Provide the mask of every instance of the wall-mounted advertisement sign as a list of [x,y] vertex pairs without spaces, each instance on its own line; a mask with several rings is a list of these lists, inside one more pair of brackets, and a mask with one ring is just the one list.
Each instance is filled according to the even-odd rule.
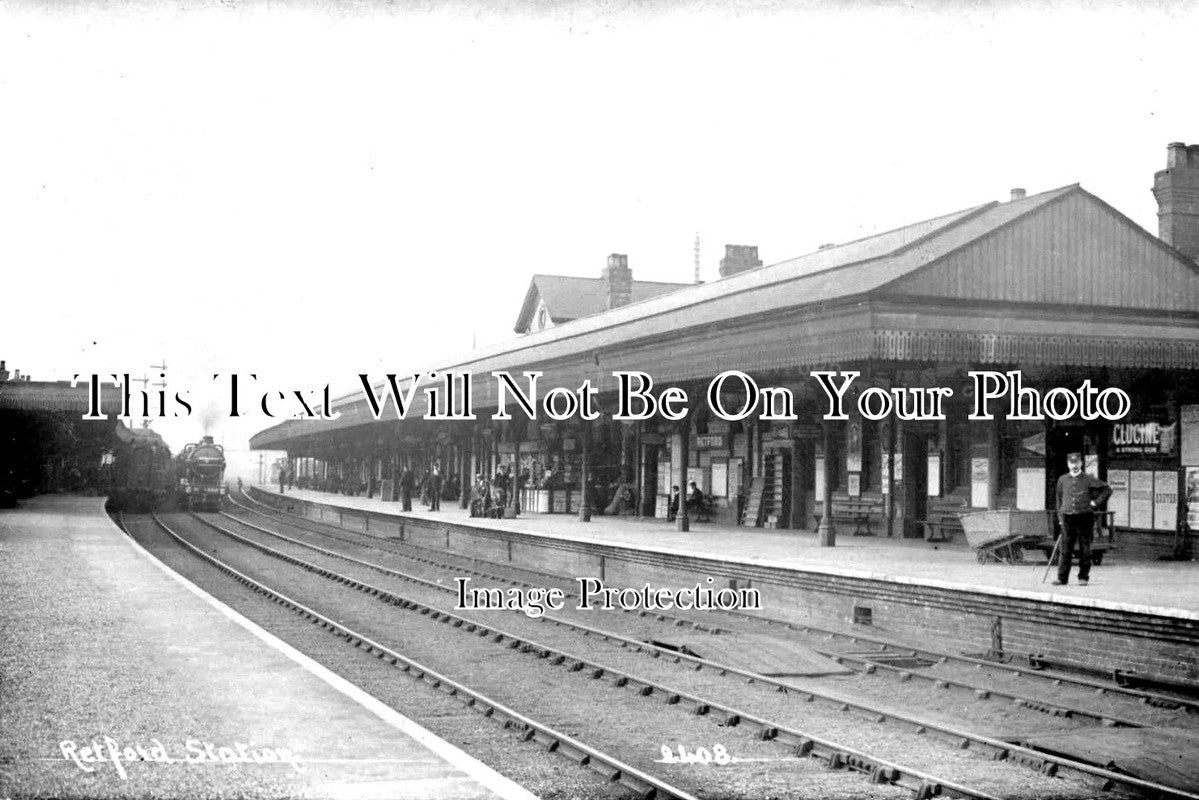
[[1199,467],[1187,467],[1185,484],[1187,495],[1187,524],[1191,531],[1199,530]]
[[1154,476],[1154,529],[1165,531],[1175,531],[1177,524],[1178,484],[1178,474],[1173,471],[1155,471]]
[[1017,471],[1017,509],[1021,510],[1040,511],[1045,509],[1045,469],[1036,467],[1019,467]]
[[1186,466],[1199,466],[1199,405],[1185,405],[1180,408],[1181,436],[1181,465]]
[[1153,506],[1153,491],[1154,479],[1153,472],[1149,471],[1133,470],[1130,474],[1129,526],[1133,528],[1146,529],[1152,529]]
[[1114,456],[1171,457],[1176,452],[1177,436],[1177,425],[1160,423],[1156,421],[1128,421],[1113,424],[1110,432],[1109,453]]
[[982,457],[973,457],[971,461],[971,506],[979,508],[986,508],[988,504],[989,490],[989,459]]
[[1113,525],[1122,528],[1129,526],[1129,502],[1130,498],[1129,489],[1130,474],[1128,470],[1109,470],[1107,483],[1111,486],[1112,492],[1107,503],[1107,510],[1113,512]]
[[846,463],[847,472],[854,473],[860,473],[862,469],[862,421],[858,419],[853,419],[848,423],[847,430]]

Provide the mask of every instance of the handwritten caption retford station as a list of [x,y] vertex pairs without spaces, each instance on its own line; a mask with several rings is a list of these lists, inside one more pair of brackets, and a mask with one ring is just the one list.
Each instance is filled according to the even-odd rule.
[[151,744],[136,743],[124,744],[107,735],[98,740],[94,739],[82,742],[64,740],[59,743],[59,749],[63,758],[74,763],[82,772],[93,773],[105,765],[111,765],[121,780],[128,780],[127,764],[138,763],[183,764],[199,765],[204,764],[287,764],[297,773],[304,773],[307,768],[293,751],[280,747],[253,747],[241,742],[234,742],[230,745],[220,745],[198,739],[188,739],[169,748],[158,739],[153,739]]

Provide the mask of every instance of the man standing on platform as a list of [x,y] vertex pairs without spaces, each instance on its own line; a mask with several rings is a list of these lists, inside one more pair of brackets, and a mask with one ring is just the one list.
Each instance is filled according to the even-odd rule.
[[442,486],[442,480],[439,465],[434,465],[430,476],[429,489],[431,502],[430,511],[439,511],[440,505]]
[[1081,586],[1088,585],[1091,562],[1091,548],[1096,512],[1112,493],[1111,486],[1083,471],[1083,459],[1081,453],[1070,453],[1067,457],[1068,473],[1061,476],[1057,484],[1057,512],[1061,530],[1057,579],[1053,585],[1067,585],[1073,552],[1077,547],[1078,555],[1078,581]]
[[412,495],[415,482],[413,472],[409,467],[405,466],[402,472],[399,485],[402,504],[402,511],[412,511]]

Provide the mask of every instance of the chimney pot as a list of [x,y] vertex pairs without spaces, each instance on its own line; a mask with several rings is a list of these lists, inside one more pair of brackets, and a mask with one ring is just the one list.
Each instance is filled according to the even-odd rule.
[[1167,145],[1167,169],[1155,173],[1153,191],[1159,206],[1159,237],[1192,260],[1199,259],[1199,145],[1190,145],[1180,142],[1174,142]]
[[604,287],[607,309],[627,305],[632,302],[632,293],[633,281],[632,272],[628,265],[628,256],[624,254],[613,254],[608,255],[607,266],[602,270],[601,277]]
[[1174,142],[1167,145],[1167,169],[1178,167],[1185,166],[1187,161],[1187,144],[1180,142]]
[[1023,188],[1018,188],[1011,188],[1010,199],[1013,201],[1025,199],[1026,195],[1026,190]]
[[836,243],[824,243],[818,246],[818,250],[824,250],[832,248],[836,246]]
[[763,262],[759,259],[757,246],[726,244],[726,255],[720,262],[719,271],[722,278],[762,266]]

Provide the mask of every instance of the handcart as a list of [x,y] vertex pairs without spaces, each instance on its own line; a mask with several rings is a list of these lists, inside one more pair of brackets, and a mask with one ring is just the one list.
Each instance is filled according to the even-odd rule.
[[960,519],[967,542],[974,549],[979,563],[993,562],[1015,564],[1023,561],[1024,546],[1033,545],[1045,535],[1045,517],[1043,512],[1034,512],[1009,509],[992,510],[961,514]]

